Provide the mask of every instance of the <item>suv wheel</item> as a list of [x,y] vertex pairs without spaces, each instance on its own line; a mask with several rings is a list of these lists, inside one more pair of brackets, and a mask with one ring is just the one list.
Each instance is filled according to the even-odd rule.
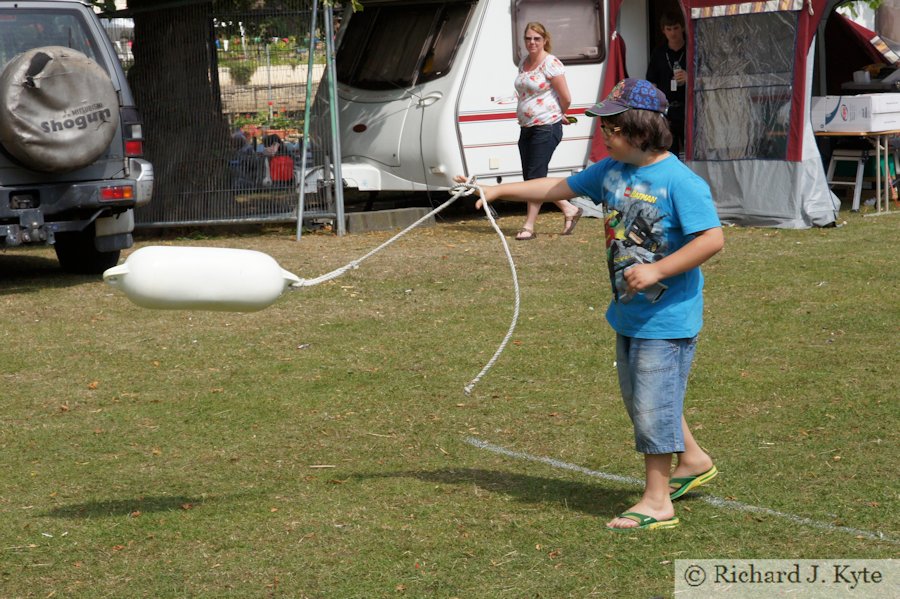
[[95,229],[92,223],[88,228],[82,231],[57,233],[54,248],[61,267],[66,272],[77,274],[101,274],[107,269],[117,265],[120,257],[120,251],[102,252],[97,250],[95,246]]

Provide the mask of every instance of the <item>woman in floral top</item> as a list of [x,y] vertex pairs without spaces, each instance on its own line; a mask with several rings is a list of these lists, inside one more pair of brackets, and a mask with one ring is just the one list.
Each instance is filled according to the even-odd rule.
[[[525,180],[547,177],[550,160],[555,149],[562,139],[562,126],[567,123],[564,115],[570,104],[571,98],[565,77],[563,64],[551,52],[551,35],[541,23],[531,22],[526,25],[524,39],[527,54],[521,61],[515,83],[518,100],[517,116],[521,131],[518,144]],[[530,240],[536,237],[534,226],[541,207],[541,202],[529,202],[527,208],[526,222],[516,236],[517,240]],[[561,235],[568,235],[572,233],[583,211],[566,200],[555,202],[565,217],[565,225]]]

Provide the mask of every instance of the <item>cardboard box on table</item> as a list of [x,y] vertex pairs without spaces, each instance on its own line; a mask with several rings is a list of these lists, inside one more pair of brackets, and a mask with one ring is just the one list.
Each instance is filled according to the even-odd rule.
[[849,132],[872,132],[892,130],[900,130],[900,93],[877,93],[848,96],[815,96],[811,98],[810,113],[812,127],[816,131]]

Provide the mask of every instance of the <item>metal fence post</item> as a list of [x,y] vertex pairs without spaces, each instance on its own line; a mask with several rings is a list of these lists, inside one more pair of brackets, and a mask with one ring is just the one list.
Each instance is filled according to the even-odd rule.
[[329,5],[324,7],[325,17],[326,69],[328,75],[330,114],[335,185],[336,221],[337,234],[342,237],[346,232],[346,226],[344,212],[343,182],[341,167],[341,157],[340,134],[337,105],[337,89],[336,85],[334,41],[335,36],[333,22],[333,8]]
[[308,67],[307,71],[306,94],[304,112],[303,137],[301,145],[301,169],[298,183],[299,187],[298,202],[296,240],[300,240],[302,235],[303,217],[306,187],[307,156],[309,149],[309,139],[311,106],[313,102],[311,98],[314,62],[315,38],[317,23],[318,0],[313,0],[309,33]]

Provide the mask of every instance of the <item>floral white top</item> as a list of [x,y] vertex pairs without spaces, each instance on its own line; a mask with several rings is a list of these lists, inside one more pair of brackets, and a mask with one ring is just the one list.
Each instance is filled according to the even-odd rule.
[[542,63],[532,71],[525,71],[524,66],[527,56],[523,58],[519,65],[519,71],[514,84],[518,99],[517,116],[520,127],[527,127],[551,124],[561,121],[563,117],[557,94],[551,85],[550,80],[565,73],[565,67],[557,57],[548,54]]

